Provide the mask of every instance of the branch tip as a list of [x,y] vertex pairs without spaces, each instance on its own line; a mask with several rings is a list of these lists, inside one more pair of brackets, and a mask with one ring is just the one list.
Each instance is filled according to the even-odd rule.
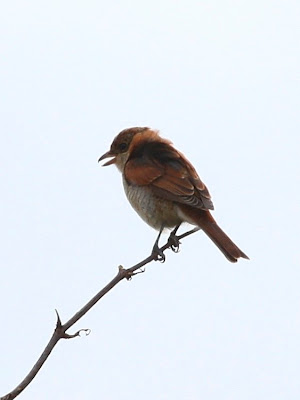
[[62,337],[64,339],[71,339],[77,337],[81,337],[81,333],[84,332],[86,337],[87,336],[91,333],[91,330],[89,329],[81,329],[76,332],[77,333],[72,334],[64,333]]
[[126,273],[125,278],[128,280],[132,280],[132,277],[138,274],[144,273],[145,271],[145,267],[143,270],[141,267],[141,269],[135,272],[129,271],[131,270],[126,270]]
[[57,317],[56,327],[52,336],[41,355],[34,366],[20,384],[12,391],[3,397],[0,397],[0,400],[12,400],[22,392],[32,381],[49,356],[51,352],[59,340],[63,338],[68,339],[74,338],[80,336],[82,332],[87,336],[91,333],[91,329],[81,329],[73,334],[68,334],[64,332],[72,326],[84,315],[106,294],[118,283],[123,279],[131,280],[133,276],[145,272],[145,269],[140,269],[145,265],[155,260],[164,261],[165,257],[163,252],[171,247],[171,250],[177,252],[180,242],[178,241],[201,229],[197,227],[178,236],[177,235],[175,240],[168,241],[165,245],[160,248],[160,250],[163,255],[162,259],[157,258],[156,254],[152,254],[137,264],[126,270],[121,264],[118,268],[119,271],[117,276],[102,289],[86,304],[63,325],[58,312],[55,308],[55,312]]

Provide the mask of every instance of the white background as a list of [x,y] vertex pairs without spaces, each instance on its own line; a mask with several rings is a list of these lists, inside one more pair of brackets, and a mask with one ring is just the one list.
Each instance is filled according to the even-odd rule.
[[157,1],[12,1],[1,4],[0,29],[0,118],[1,206],[0,357],[1,361],[0,396],[13,389],[30,369],[45,346],[55,327],[55,307],[64,322],[115,275],[119,264],[129,267],[148,255],[157,234],[132,211],[124,195],[120,175],[115,167],[102,168],[97,162],[120,130],[133,126],[155,127],[191,160],[212,194],[215,207],[214,216],[222,227],[252,260],[230,264],[201,231],[184,240],[179,255],[168,252],[166,264],[154,263],[130,282],[123,281],[72,329],[91,328],[91,336],[60,342],[34,381],[19,398],[28,399],[179,400],[183,399],[228,400],[298,399],[300,395],[300,371],[299,152],[299,84],[299,27],[299,1],[235,1],[231,0]]

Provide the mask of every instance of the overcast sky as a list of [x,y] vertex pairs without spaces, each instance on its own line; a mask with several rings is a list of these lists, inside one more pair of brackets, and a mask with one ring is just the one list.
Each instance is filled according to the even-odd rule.
[[157,129],[188,157],[211,192],[215,207],[214,216],[222,227],[251,259],[231,264],[201,231],[184,240],[179,254],[167,253],[166,264],[153,263],[130,282],[121,282],[72,329],[91,328],[90,336],[59,343],[35,380],[19,398],[25,399],[187,400],[292,400],[300,398],[300,345],[299,166],[300,6],[298,1],[257,0],[131,1],[23,1],[13,0],[2,3],[0,17],[0,163],[1,224],[0,337],[0,396],[16,386],[33,365],[49,339],[55,326],[55,307],[65,322],[116,274],[118,265],[131,266],[149,254],[157,233],[146,225],[130,207],[123,192],[121,177],[115,166],[103,168],[96,162],[120,130],[133,126],[149,126]]

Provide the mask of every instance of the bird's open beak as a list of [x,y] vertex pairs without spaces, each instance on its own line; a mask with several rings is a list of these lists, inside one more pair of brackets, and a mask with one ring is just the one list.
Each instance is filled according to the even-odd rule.
[[98,161],[99,162],[107,158],[111,158],[112,159],[108,161],[101,166],[107,166],[115,163],[116,161],[116,159],[115,154],[114,154],[110,151],[108,151],[99,158]]

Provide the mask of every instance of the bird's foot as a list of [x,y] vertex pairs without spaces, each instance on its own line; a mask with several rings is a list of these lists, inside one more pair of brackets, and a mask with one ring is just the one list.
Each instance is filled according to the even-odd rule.
[[155,261],[159,261],[163,263],[165,262],[166,258],[162,250],[159,248],[158,243],[155,242],[155,243],[153,247],[151,255],[152,255]]
[[168,244],[169,244],[172,251],[176,253],[180,252],[179,251],[179,249],[181,242],[180,243],[179,238],[176,234],[179,227],[179,226],[180,225],[176,226],[174,230],[172,231],[171,232],[168,239]]
[[178,253],[180,249],[180,246],[181,242],[179,240],[178,236],[175,235],[171,233],[168,239],[168,244],[169,244],[172,251],[176,253]]
[[163,263],[165,262],[166,258],[163,252],[159,247],[159,240],[162,232],[164,228],[164,227],[163,223],[162,225],[159,232],[158,236],[154,244],[151,255],[155,261],[159,261]]

